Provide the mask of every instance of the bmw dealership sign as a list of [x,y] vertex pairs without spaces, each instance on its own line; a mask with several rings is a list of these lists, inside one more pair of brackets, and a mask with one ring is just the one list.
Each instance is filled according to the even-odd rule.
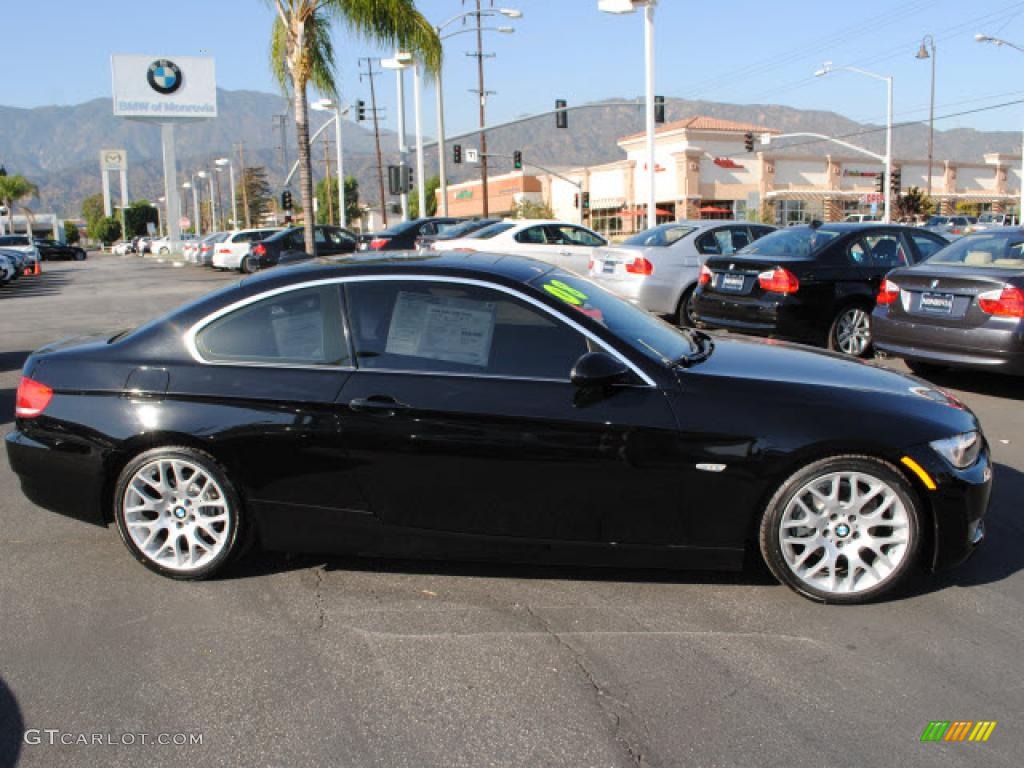
[[181,120],[217,117],[217,105],[214,60],[208,57],[181,56],[177,57],[137,55],[115,55],[110,59],[112,64],[114,115],[139,119],[148,119],[160,122],[176,122]]

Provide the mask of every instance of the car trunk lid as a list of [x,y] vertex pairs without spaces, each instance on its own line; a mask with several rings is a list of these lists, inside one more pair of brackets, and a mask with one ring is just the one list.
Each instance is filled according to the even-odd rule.
[[927,270],[913,269],[891,273],[887,280],[899,287],[899,301],[890,304],[890,313],[896,316],[903,315],[916,321],[940,324],[977,326],[985,322],[990,316],[978,306],[978,296],[1002,289],[1009,277],[1019,274],[1020,270],[992,270],[990,274],[979,274],[976,270],[966,275],[964,267],[936,268]]

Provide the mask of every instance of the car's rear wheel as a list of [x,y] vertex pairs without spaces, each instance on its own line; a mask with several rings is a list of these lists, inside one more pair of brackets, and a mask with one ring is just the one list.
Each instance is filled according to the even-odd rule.
[[697,321],[696,313],[692,303],[695,286],[691,286],[684,291],[680,300],[677,312],[677,321],[678,325],[686,327],[696,327]]
[[859,305],[850,305],[839,311],[835,317],[829,329],[828,348],[853,357],[866,357],[872,349],[869,310]]
[[240,271],[245,274],[254,274],[258,269],[258,264],[256,261],[255,256],[251,255],[246,255],[242,260],[240,267]]
[[921,514],[916,494],[899,471],[887,463],[869,456],[836,456],[806,466],[784,482],[769,503],[760,524],[760,545],[763,558],[776,578],[805,597],[823,602],[853,604],[873,600],[893,590],[907,577],[920,549]]
[[76,250],[74,254],[74,259],[77,261],[82,261],[86,259],[86,252],[83,250]]
[[222,569],[242,548],[240,500],[224,470],[212,457],[200,451],[183,447],[168,447],[147,451],[129,462],[121,473],[116,487],[114,516],[121,538],[132,554],[149,569],[173,579],[194,580],[208,578]]

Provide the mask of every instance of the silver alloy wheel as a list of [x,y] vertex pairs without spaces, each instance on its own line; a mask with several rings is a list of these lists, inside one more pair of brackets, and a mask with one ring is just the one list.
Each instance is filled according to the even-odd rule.
[[852,307],[843,311],[836,320],[835,337],[836,347],[845,354],[853,356],[861,356],[871,343],[871,333],[868,312],[858,307]]
[[786,505],[779,527],[779,541],[786,564],[794,575],[806,585],[830,594],[852,595],[877,587],[894,574],[910,550],[910,522],[907,509],[894,488],[887,482],[873,475],[858,471],[840,471],[821,475],[803,485]]
[[182,459],[157,459],[140,467],[128,482],[122,502],[124,524],[135,546],[150,561],[171,571],[186,572],[201,568],[220,554],[231,539],[232,520],[226,495],[215,479],[198,464]]

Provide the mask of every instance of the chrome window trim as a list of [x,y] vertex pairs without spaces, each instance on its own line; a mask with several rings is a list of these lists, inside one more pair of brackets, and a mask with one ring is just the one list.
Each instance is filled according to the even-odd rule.
[[[562,315],[538,300],[510,287],[480,279],[414,273],[410,274],[375,274],[325,278],[275,288],[232,303],[204,317],[192,325],[182,336],[186,349],[194,360],[202,365],[302,368],[318,370],[350,370],[406,373],[381,368],[373,369],[332,366],[312,366],[264,363],[232,362],[228,363],[207,360],[201,356],[196,345],[196,336],[208,325],[220,318],[250,304],[281,294],[299,290],[333,284],[343,285],[347,283],[393,281],[449,283],[476,286],[499,291],[532,305],[556,320],[565,324],[623,363],[649,387],[656,387],[654,380],[635,364],[590,331],[567,316]],[[472,374],[435,372],[440,375],[479,376]],[[518,377],[486,375],[489,377],[514,380]],[[435,374],[428,371],[418,371],[409,373],[424,374]],[[343,303],[343,314],[347,309]]]

